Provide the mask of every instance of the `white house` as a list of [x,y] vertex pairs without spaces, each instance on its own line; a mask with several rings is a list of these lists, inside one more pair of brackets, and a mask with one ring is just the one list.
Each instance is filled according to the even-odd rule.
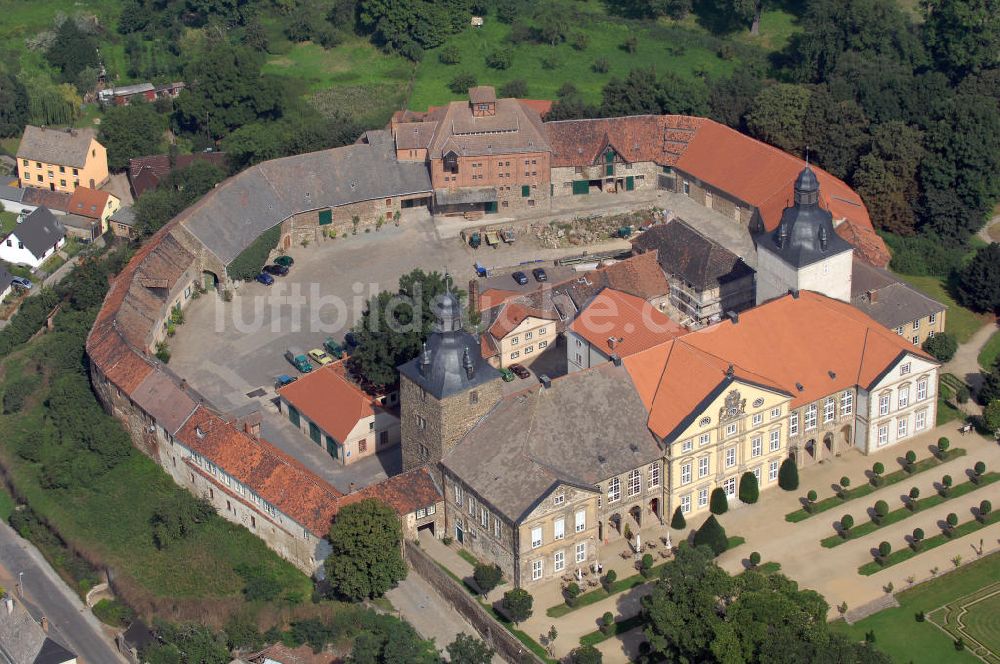
[[867,391],[859,389],[859,402],[857,432],[864,438],[859,446],[866,453],[871,453],[903,441],[936,426],[937,389],[939,365],[925,358],[909,353],[904,353]]
[[15,228],[0,244],[0,259],[13,264],[23,264],[36,268],[65,244],[65,229],[52,212],[43,206],[23,217]]

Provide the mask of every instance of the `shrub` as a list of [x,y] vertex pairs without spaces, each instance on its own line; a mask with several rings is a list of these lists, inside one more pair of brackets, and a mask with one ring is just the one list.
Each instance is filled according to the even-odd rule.
[[3,410],[4,414],[10,414],[18,412],[22,409],[26,400],[32,393],[39,382],[37,376],[23,376],[9,382],[3,396]]
[[750,554],[749,558],[749,562],[752,567],[755,568],[759,565],[762,559],[761,554],[755,551]]
[[600,628],[602,633],[607,634],[611,632],[614,627],[615,622],[613,613],[609,611],[604,613],[601,620],[601,624]]
[[909,490],[908,495],[911,500],[918,500],[920,493],[919,487],[914,486]]
[[633,54],[636,52],[638,44],[638,38],[634,35],[630,35],[624,42],[622,45],[622,49],[628,53]]
[[652,574],[652,570],[654,562],[654,557],[648,553],[643,555],[640,565],[640,571],[643,577],[648,578]]
[[759,485],[755,474],[749,471],[742,474],[739,485],[738,494],[739,500],[746,504],[753,504],[757,502],[759,498]]
[[479,563],[475,566],[473,577],[482,594],[486,595],[499,585],[502,578],[502,572],[498,565],[492,564]]
[[799,483],[798,471],[794,459],[789,457],[782,462],[779,471],[779,486],[786,491],[793,491],[798,489]]
[[880,462],[876,462],[872,468],[872,474],[871,483],[875,486],[880,486],[883,480],[882,476],[885,470],[884,465]]
[[592,70],[596,73],[608,73],[610,69],[610,63],[608,59],[604,57],[600,57],[595,60],[592,65]]
[[238,566],[235,570],[244,581],[243,593],[248,601],[274,601],[281,593],[283,586],[272,571],[263,566],[244,563]]
[[883,560],[889,556],[892,550],[890,543],[886,541],[882,541],[878,547],[878,552],[879,558]]
[[969,387],[963,384],[959,388],[956,393],[956,399],[959,404],[966,404],[971,397],[971,393]]
[[605,591],[610,593],[611,588],[617,579],[617,573],[613,570],[609,570],[601,579],[601,584]]
[[947,452],[950,446],[950,442],[948,438],[944,437],[940,437],[938,441],[937,446],[937,456],[942,459]]
[[255,278],[261,271],[270,253],[278,244],[281,234],[281,226],[277,225],[261,234],[225,268],[231,279],[249,281]]
[[466,93],[469,89],[477,85],[477,79],[472,73],[464,72],[455,76],[448,85],[449,89],[456,94]]
[[439,61],[443,64],[452,65],[460,63],[461,59],[461,52],[456,46],[452,45],[445,46],[439,53],[438,56]]
[[501,604],[507,616],[516,624],[528,619],[532,614],[533,596],[524,589],[516,588],[506,592],[503,597]]
[[116,600],[110,599],[100,599],[92,608],[94,615],[104,623],[113,627],[120,628],[125,627],[128,622],[130,622],[134,615],[133,611],[126,605]]
[[926,339],[922,346],[923,350],[942,362],[947,362],[951,360],[957,351],[958,345],[956,338],[952,335],[947,333],[941,333]]
[[992,510],[992,506],[990,500],[982,500],[979,506],[979,511],[980,515],[984,516],[988,516]]
[[700,529],[695,533],[694,540],[694,546],[707,545],[713,552],[717,556],[727,550],[728,546],[728,539],[724,529],[718,522],[714,515],[710,515]]
[[845,514],[840,520],[840,526],[842,531],[846,534],[853,527],[854,523],[853,517],[849,514]]
[[880,500],[875,503],[874,508],[874,512],[875,516],[873,520],[878,524],[889,512],[889,507],[885,500]]
[[943,475],[941,483],[941,494],[944,496],[948,496],[953,483],[952,477],[949,475]]
[[671,528],[679,530],[686,528],[686,520],[682,511],[678,505],[672,517],[671,522]]
[[965,649],[964,638],[960,637],[954,641],[954,647],[956,651],[961,651]]
[[905,455],[905,466],[908,471],[912,471],[916,462],[916,453],[910,449]]
[[582,592],[580,586],[575,582],[571,582],[564,590],[565,601],[567,605],[571,607],[575,606],[578,597]]
[[809,503],[815,503],[818,497],[816,490],[808,490],[806,498]]
[[571,652],[570,659],[572,664],[603,664],[603,654],[593,646],[589,645],[584,645],[578,647]]
[[511,67],[513,56],[512,50],[508,48],[498,48],[489,53],[486,57],[486,63],[489,68],[500,70],[505,70]]
[[918,527],[913,530],[912,535],[914,541],[919,542],[923,540],[925,536],[923,529]]
[[514,79],[503,85],[500,89],[500,93],[501,97],[523,98],[528,95],[528,90],[527,83],[522,79]]
[[925,620],[925,612],[923,611],[919,611],[915,614],[915,618],[916,622],[924,622]]
[[573,34],[570,40],[571,47],[578,51],[583,51],[588,48],[590,41],[589,35],[586,32],[580,31]]
[[717,487],[712,492],[710,498],[710,511],[712,514],[719,515],[723,514],[728,511],[728,501],[725,492],[721,487]]
[[453,538],[450,536],[444,536],[441,541],[445,546],[449,546],[453,543]]
[[949,527],[953,528],[958,525],[958,517],[956,513],[949,513],[946,518],[946,522]]
[[982,461],[978,461],[974,464],[973,471],[974,472],[973,476],[976,480],[980,479],[986,472],[986,464]]

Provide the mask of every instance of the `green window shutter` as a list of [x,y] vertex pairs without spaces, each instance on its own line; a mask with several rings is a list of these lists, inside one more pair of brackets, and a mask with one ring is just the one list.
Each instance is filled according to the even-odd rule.
[[331,436],[327,435],[326,438],[326,445],[327,451],[330,456],[334,458],[338,458],[338,454],[336,442]]
[[522,185],[521,192],[522,197],[526,198],[530,196],[530,192],[531,190],[530,185]]
[[625,186],[627,191],[631,191],[634,190],[634,176],[626,176]]
[[297,427],[300,426],[300,415],[299,411],[295,408],[289,404],[288,409],[288,416],[291,423]]
[[605,161],[608,163],[612,163],[614,160],[615,154],[613,151],[609,149],[605,154]]
[[609,163],[606,167],[606,176],[610,176],[614,175],[614,165],[613,163]]
[[332,210],[328,209],[326,210],[321,210],[319,213],[319,225],[328,225],[332,224]]
[[314,423],[310,421],[309,424],[309,434],[311,439],[317,444],[321,444],[321,432],[318,426]]

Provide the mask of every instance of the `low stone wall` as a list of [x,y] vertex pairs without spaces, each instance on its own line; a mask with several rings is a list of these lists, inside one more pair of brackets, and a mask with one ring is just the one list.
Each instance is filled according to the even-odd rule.
[[514,664],[541,664],[541,660],[495,619],[458,583],[437,565],[429,555],[413,544],[406,543],[405,548],[406,559],[413,569],[433,587],[437,592],[475,628],[483,640],[498,652],[505,660]]

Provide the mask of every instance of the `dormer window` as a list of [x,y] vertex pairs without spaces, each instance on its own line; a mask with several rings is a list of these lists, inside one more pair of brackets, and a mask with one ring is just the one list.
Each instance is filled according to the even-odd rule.
[[453,152],[449,152],[443,156],[443,166],[446,173],[457,174],[459,169],[457,153]]

